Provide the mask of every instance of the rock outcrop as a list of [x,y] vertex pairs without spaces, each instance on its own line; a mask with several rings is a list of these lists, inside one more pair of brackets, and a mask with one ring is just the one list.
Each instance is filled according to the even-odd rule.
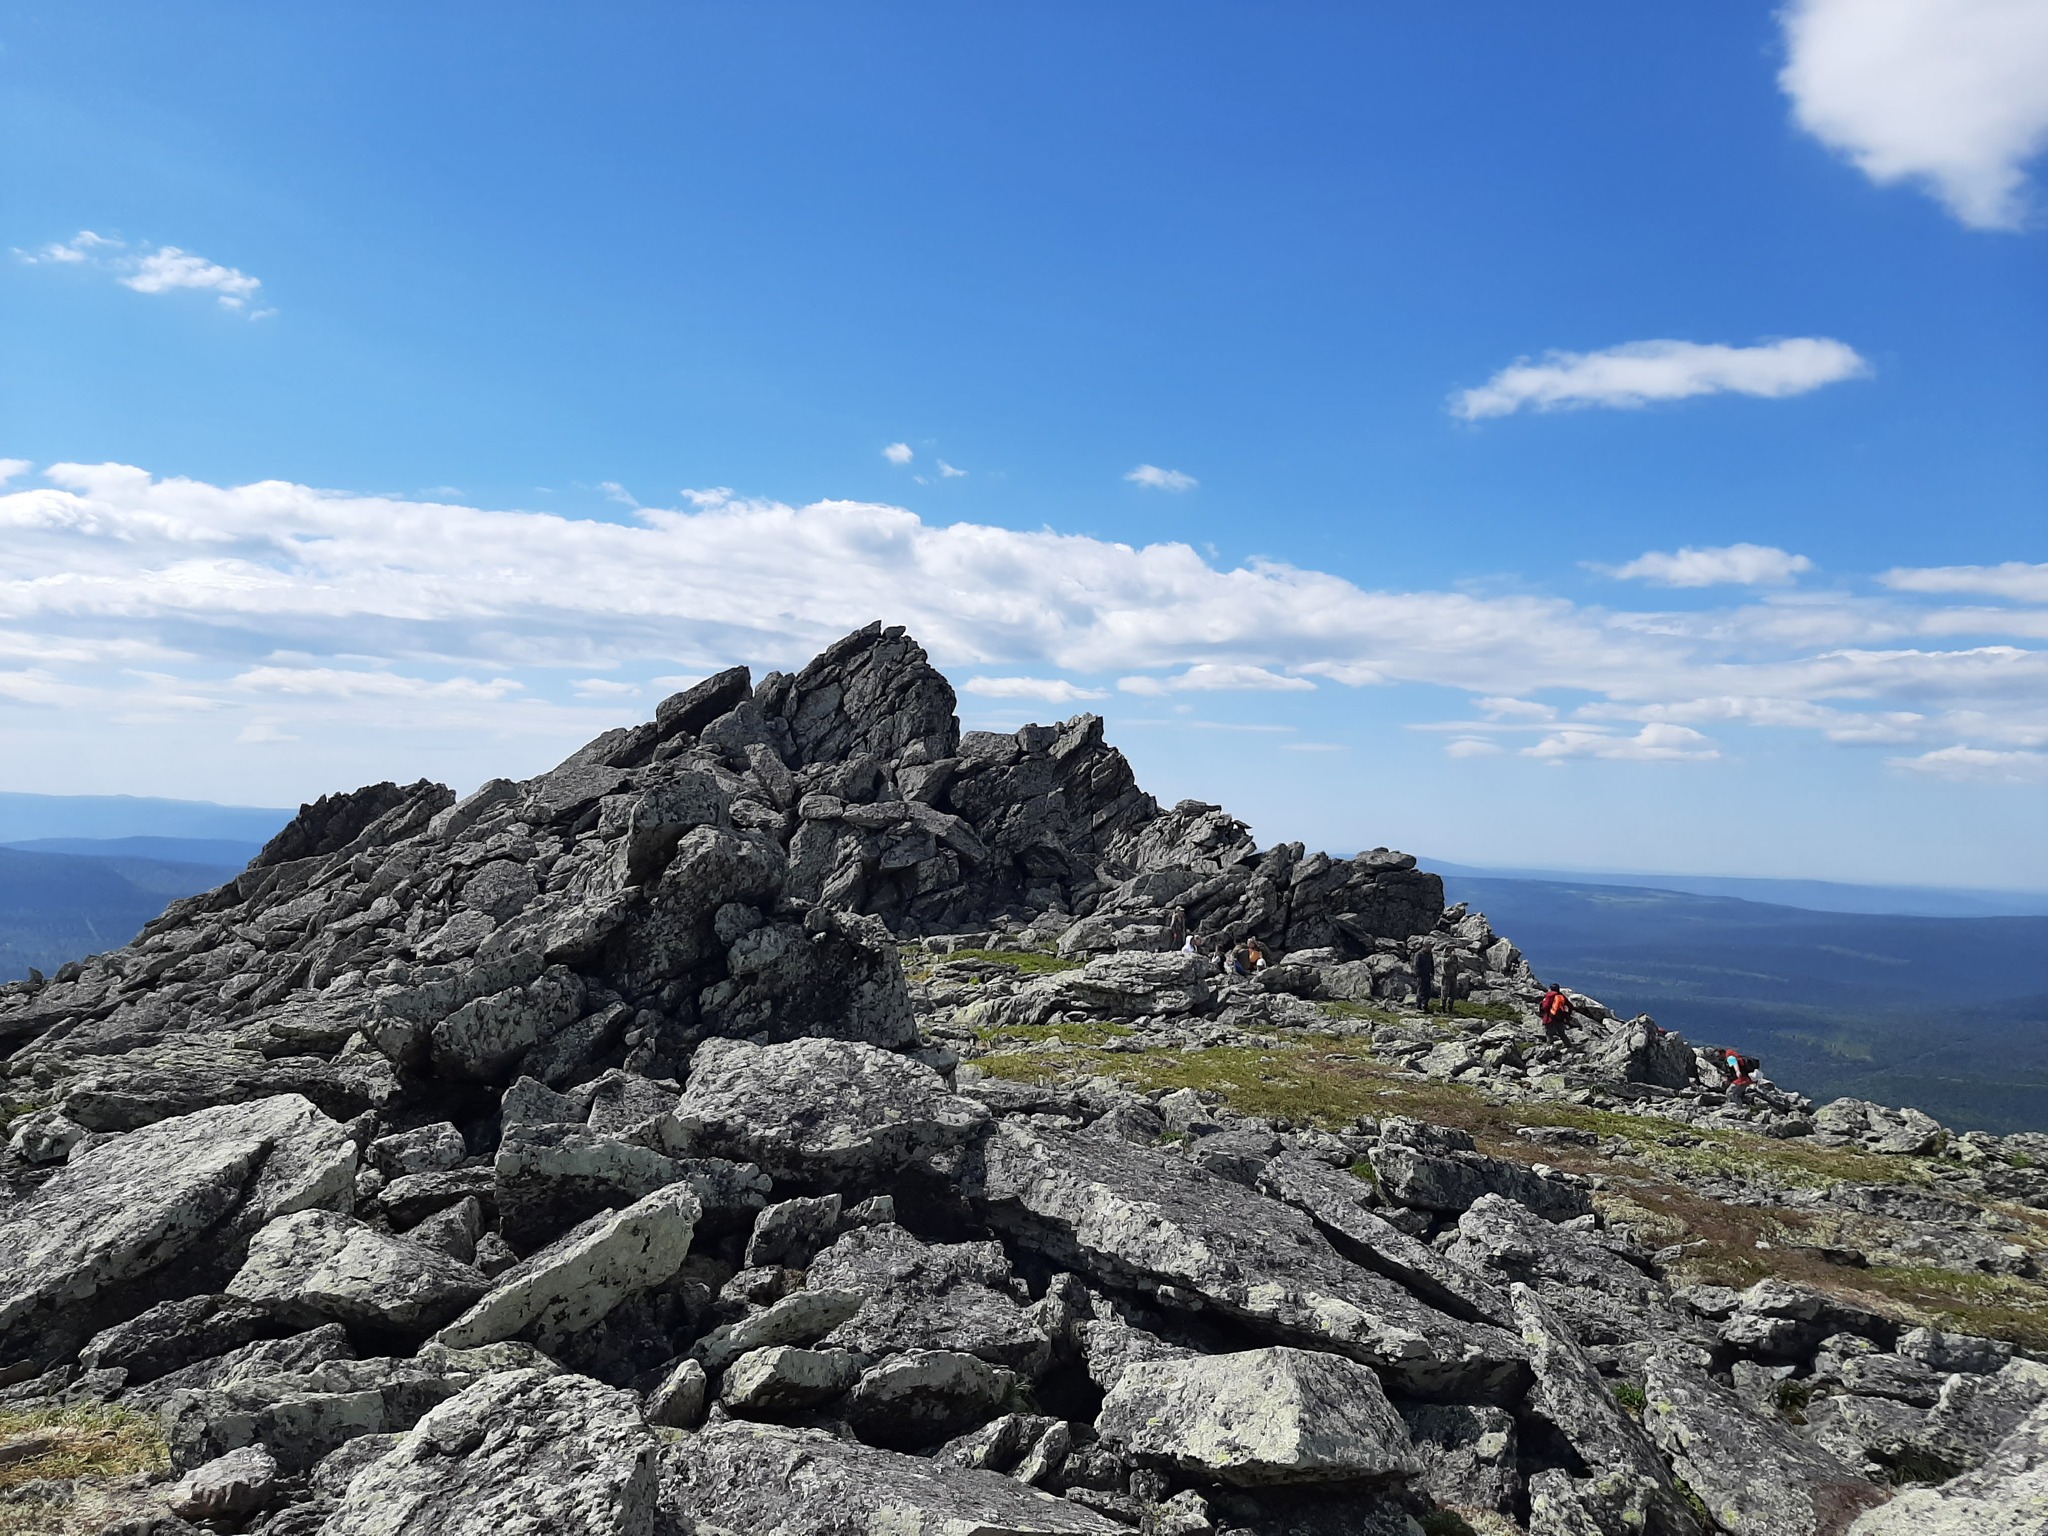
[[[1216,806],[1155,804],[1090,716],[1002,735],[959,731],[951,689],[906,634],[873,626],[791,675],[721,672],[526,783],[377,785],[310,804],[233,883],[174,904],[130,946],[0,990],[0,1403],[147,1443],[127,1480],[0,1477],[0,1513],[112,1529],[344,1536],[531,1531],[657,1536],[907,1531],[1069,1536],[1412,1532],[1749,1533],[2039,1528],[2043,1495],[2048,1144],[1950,1133],[1915,1112],[1759,1089],[1737,1106],[1712,1053],[1585,998],[1561,1037],[1537,1027],[1529,963],[1404,854],[1264,848]],[[1414,1008],[1417,951],[1457,978],[1452,1014]],[[57,1453],[41,1427],[0,1447],[0,1472]],[[1273,963],[1231,975],[1216,955],[1256,936]]]

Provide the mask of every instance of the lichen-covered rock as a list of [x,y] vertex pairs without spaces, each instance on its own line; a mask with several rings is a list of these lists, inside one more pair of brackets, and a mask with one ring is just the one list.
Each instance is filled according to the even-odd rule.
[[1861,1515],[1849,1529],[1850,1536],[2041,1536],[2048,1531],[2048,1405],[2031,1412],[2000,1441],[1980,1465],[1934,1489],[1908,1488],[1888,1504]]
[[452,1348],[466,1348],[524,1335],[544,1348],[603,1319],[624,1297],[671,1278],[686,1260],[700,1213],[698,1201],[686,1186],[674,1185],[655,1192],[619,1212],[597,1216],[498,1277],[491,1290],[466,1313],[436,1334],[437,1342]]
[[992,1472],[953,1469],[925,1459],[836,1439],[822,1432],[735,1421],[714,1425],[665,1445],[662,1455],[664,1501],[700,1530],[756,1533],[760,1536],[845,1536],[852,1532],[904,1531],[940,1536],[1124,1536],[1127,1528],[1085,1507]]
[[1485,1325],[1460,1322],[1419,1302],[1397,1283],[1343,1259],[1302,1212],[1195,1168],[1182,1158],[1117,1142],[1082,1137],[1011,1120],[1001,1123],[987,1144],[979,1197],[990,1219],[1066,1266],[1114,1287],[1168,1283],[1271,1338],[1339,1352],[1386,1371],[1415,1395],[1436,1398],[1511,1394],[1526,1378],[1525,1352],[1516,1339]]
[[321,1528],[322,1536],[654,1536],[657,1519],[656,1443],[631,1396],[581,1376],[514,1371],[489,1376],[430,1412],[386,1453],[351,1479],[339,1507]]
[[1130,1455],[1205,1480],[1237,1485],[1355,1481],[1408,1475],[1422,1468],[1406,1427],[1371,1369],[1339,1356],[1283,1347],[1127,1366],[1105,1400],[1096,1425],[1103,1437],[1128,1447]]
[[233,1519],[254,1513],[271,1500],[279,1473],[277,1461],[261,1446],[239,1448],[193,1469],[168,1491],[167,1502],[173,1513],[188,1520]]
[[695,1150],[756,1163],[776,1178],[820,1178],[836,1183],[890,1174],[913,1160],[963,1146],[983,1130],[989,1115],[981,1105],[948,1092],[939,1074],[921,1063],[859,1042],[809,1039],[761,1047],[734,1041],[707,1041],[698,1051],[675,1118],[683,1139]]
[[1523,1205],[1552,1221],[1583,1215],[1592,1209],[1590,1193],[1583,1185],[1562,1177],[1546,1177],[1523,1165],[1476,1152],[1469,1134],[1404,1119],[1391,1119],[1383,1124],[1379,1141],[1368,1155],[1382,1191],[1395,1202],[1428,1210],[1454,1213],[1463,1212],[1489,1192]]
[[837,1192],[820,1197],[786,1200],[764,1208],[756,1219],[743,1255],[745,1266],[782,1265],[805,1268],[816,1254],[832,1242],[842,1212],[842,1198]]
[[734,1413],[744,1417],[774,1417],[817,1407],[845,1395],[862,1373],[859,1357],[841,1349],[817,1350],[785,1345],[774,1345],[749,1350],[725,1369],[720,1388],[720,1401]]
[[971,1355],[945,1350],[911,1350],[889,1358],[861,1373],[845,1404],[846,1418],[867,1442],[898,1449],[932,1446],[999,1413],[1009,1396],[1016,1376]]
[[1010,1264],[997,1242],[927,1245],[893,1222],[854,1230],[812,1260],[806,1283],[812,1289],[859,1293],[861,1309],[830,1334],[831,1343],[874,1356],[909,1350],[954,1350],[1033,1376],[1048,1362],[1051,1341],[1010,1295]]
[[421,1338],[465,1310],[487,1289],[483,1275],[433,1248],[376,1230],[352,1218],[323,1210],[309,1210],[282,1217],[265,1227],[251,1241],[247,1260],[227,1288],[227,1294],[257,1305],[286,1325],[304,1328],[330,1321]]
[[1645,1425],[1659,1446],[1671,1457],[1673,1468],[1697,1493],[1719,1527],[1731,1536],[1838,1536],[1859,1513],[1884,1501],[1886,1494],[1833,1455],[1780,1426],[1746,1411],[1732,1393],[1666,1350],[1651,1359],[1645,1383]]
[[820,1287],[787,1295],[735,1322],[719,1326],[694,1345],[691,1354],[709,1369],[717,1372],[746,1352],[773,1346],[807,1344],[823,1338],[858,1311],[863,1302],[860,1293]]
[[164,1267],[207,1238],[209,1249],[231,1263],[232,1237],[288,1212],[319,1206],[346,1208],[352,1198],[357,1149],[338,1126],[297,1095],[228,1106],[156,1122],[90,1149],[17,1204],[0,1212],[0,1358],[9,1358],[38,1327],[85,1335],[110,1321],[93,1303],[115,1288]]

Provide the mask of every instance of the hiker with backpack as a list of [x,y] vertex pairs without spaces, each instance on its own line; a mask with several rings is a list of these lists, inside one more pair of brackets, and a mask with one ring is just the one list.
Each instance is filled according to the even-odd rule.
[[1760,1059],[1724,1047],[1718,1054],[1731,1077],[1726,1096],[1727,1107],[1732,1110],[1746,1110],[1752,1089],[1761,1066]]
[[1418,945],[1413,957],[1413,965],[1417,1005],[1423,1013],[1430,1012],[1434,993],[1435,971],[1435,955],[1433,945],[1425,941]]
[[1539,1004],[1539,1017],[1546,1039],[1553,1042],[1562,1043],[1565,1037],[1565,1025],[1574,1013],[1574,1006],[1561,987],[1554,983],[1547,988]]
[[1443,1011],[1447,1016],[1455,1013],[1458,982],[1458,956],[1456,950],[1446,949],[1441,960],[1439,979],[1439,989],[1442,997]]

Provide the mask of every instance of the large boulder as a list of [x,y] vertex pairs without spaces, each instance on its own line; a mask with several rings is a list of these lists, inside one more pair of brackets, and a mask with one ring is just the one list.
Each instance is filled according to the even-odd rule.
[[459,1314],[481,1295],[488,1285],[481,1273],[443,1253],[331,1211],[315,1209],[294,1213],[269,1224],[252,1239],[247,1260],[226,1289],[229,1295],[257,1305],[288,1326],[309,1328],[330,1320],[367,1330],[421,1338]]
[[1378,1143],[1367,1154],[1382,1192],[1395,1203],[1437,1212],[1462,1213],[1484,1194],[1497,1194],[1522,1205],[1551,1220],[1562,1220],[1588,1213],[1592,1208],[1590,1192],[1583,1184],[1560,1176],[1546,1177],[1523,1165],[1477,1152],[1469,1133],[1396,1117],[1383,1123]]
[[987,1142],[977,1198],[988,1219],[1059,1263],[1114,1289],[1173,1286],[1268,1340],[1339,1352],[1384,1371],[1416,1397],[1470,1399],[1514,1394],[1526,1380],[1526,1352],[1513,1337],[1486,1325],[1459,1321],[1416,1300],[1402,1285],[1344,1259],[1301,1211],[1206,1172],[1169,1153],[1008,1120]]
[[2033,1411],[2003,1438],[1980,1465],[1935,1488],[1909,1488],[1889,1503],[1861,1515],[1849,1528],[1849,1536],[2044,1536],[2048,1531],[2048,1405]]
[[240,1242],[262,1223],[297,1210],[319,1207],[346,1209],[352,1201],[357,1149],[344,1130],[299,1096],[287,1095],[247,1104],[227,1105],[157,1122],[92,1148],[0,1216],[0,1360],[83,1336],[133,1314],[121,1309],[121,1288],[188,1257],[207,1274],[233,1265]]
[[617,1212],[598,1215],[498,1277],[495,1285],[469,1311],[439,1332],[436,1340],[447,1347],[467,1348],[524,1335],[545,1349],[601,1320],[626,1297],[672,1278],[686,1260],[701,1211],[695,1195],[684,1185],[670,1185]]
[[1050,1357],[1050,1339],[1009,1294],[1010,1265],[999,1244],[991,1242],[927,1245],[893,1222],[851,1231],[811,1261],[806,1282],[811,1289],[859,1293],[861,1309],[831,1334],[830,1342],[874,1357],[909,1350],[956,1351],[1035,1376]]
[[352,1477],[339,1507],[321,1528],[322,1536],[652,1536],[657,1528],[656,1442],[632,1396],[584,1377],[520,1370],[491,1375],[429,1412],[388,1452]]
[[846,1536],[855,1532],[902,1531],[941,1536],[1125,1536],[1127,1528],[1077,1503],[1058,1498],[998,1473],[955,1469],[933,1461],[834,1438],[822,1432],[732,1420],[668,1442],[662,1451],[663,1488],[682,1516],[700,1531],[763,1532],[783,1536]]
[[1748,1411],[1734,1394],[1666,1348],[1651,1359],[1645,1381],[1645,1425],[1674,1468],[1700,1498],[1719,1527],[1731,1536],[1838,1536],[1859,1513],[1883,1502],[1888,1495],[1833,1455],[1779,1424]]
[[1167,1466],[1199,1479],[1243,1486],[1280,1483],[1346,1482],[1408,1475],[1422,1468],[1408,1432],[1371,1369],[1340,1356],[1282,1347],[1127,1366],[1105,1400],[1096,1425],[1103,1437],[1123,1445],[1138,1459]]
[[710,1040],[698,1048],[686,1089],[674,1113],[678,1139],[694,1150],[754,1162],[776,1178],[813,1179],[836,1184],[884,1178],[913,1161],[964,1146],[981,1132],[989,1117],[984,1106],[950,1093],[936,1072],[921,1063],[859,1042],[809,1039],[762,1047],[736,1041]]

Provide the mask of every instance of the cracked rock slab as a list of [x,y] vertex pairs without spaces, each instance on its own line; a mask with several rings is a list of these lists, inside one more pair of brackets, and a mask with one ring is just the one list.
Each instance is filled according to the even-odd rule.
[[1370,1368],[1340,1356],[1284,1347],[1128,1365],[1105,1400],[1096,1425],[1103,1438],[1124,1444],[1138,1460],[1167,1465],[1196,1478],[1242,1486],[1288,1483],[1342,1482],[1410,1475],[1423,1467],[1405,1425]]
[[1212,1175],[1171,1154],[1006,1120],[986,1145],[978,1198],[990,1222],[1062,1265],[1113,1289],[1171,1285],[1279,1343],[1331,1350],[1382,1370],[1418,1398],[1467,1400],[1512,1395],[1527,1381],[1527,1352],[1519,1340],[1488,1325],[1462,1322],[1419,1302],[1402,1285],[1342,1258],[1304,1212]]
[[521,1335],[545,1349],[601,1320],[625,1297],[671,1278],[687,1258],[701,1208],[686,1186],[675,1185],[656,1191],[622,1211],[597,1216],[503,1274],[494,1287],[463,1316],[437,1333],[435,1341],[452,1348],[470,1348]]
[[269,1314],[292,1327],[310,1328],[329,1321],[408,1334],[417,1339],[455,1317],[482,1295],[488,1284],[480,1273],[433,1248],[378,1231],[350,1217],[323,1210],[307,1210],[282,1217],[262,1229],[251,1242],[247,1260],[226,1289],[228,1295],[262,1306]]
[[823,1433],[733,1420],[665,1445],[662,1455],[663,1503],[700,1531],[746,1532],[751,1536],[846,1536],[850,1533],[889,1532],[910,1536],[1127,1536],[1127,1528],[1094,1511],[993,1472],[952,1469],[928,1460],[841,1440]]
[[847,1180],[885,1176],[920,1158],[961,1147],[981,1133],[989,1118],[984,1106],[951,1093],[937,1073],[920,1062],[858,1042],[806,1038],[763,1048],[737,1041],[713,1040],[700,1045],[674,1119],[682,1137],[695,1151],[754,1162],[775,1178]]
[[322,1536],[654,1536],[657,1526],[656,1440],[643,1424],[633,1395],[576,1375],[547,1376],[524,1370],[492,1374],[435,1408],[382,1456],[352,1477],[339,1507],[320,1529]]

